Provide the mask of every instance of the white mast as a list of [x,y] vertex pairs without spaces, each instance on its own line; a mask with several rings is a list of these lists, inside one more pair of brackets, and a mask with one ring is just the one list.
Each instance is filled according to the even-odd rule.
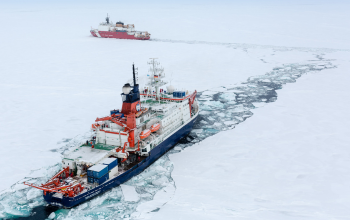
[[164,85],[167,83],[162,80],[165,77],[164,68],[159,66],[160,63],[154,60],[158,58],[151,58],[150,57],[151,61],[147,63],[150,64],[150,68],[149,70],[150,74],[149,79],[150,77],[150,81],[147,85],[155,87],[156,91],[156,99],[159,99],[160,97],[160,93],[159,87]]

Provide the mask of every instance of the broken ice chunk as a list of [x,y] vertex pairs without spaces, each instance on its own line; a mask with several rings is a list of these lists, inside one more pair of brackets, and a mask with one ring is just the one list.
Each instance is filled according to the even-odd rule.
[[40,197],[42,196],[42,192],[39,190],[34,188],[30,190],[29,190],[27,194],[27,200],[31,200],[35,198]]
[[263,82],[269,83],[272,81],[268,79],[263,79],[258,81]]
[[211,113],[207,111],[200,111],[200,113],[198,114],[203,115],[207,115]]
[[228,125],[233,125],[238,123],[235,121],[225,121],[224,124],[230,126]]
[[224,93],[220,95],[220,98],[227,100],[235,100],[236,96],[236,94],[232,92],[228,92],[230,93]]
[[286,76],[282,76],[284,77],[280,77],[280,79],[286,80],[290,80],[290,77]]
[[233,117],[235,118],[239,121],[243,121],[243,118],[238,116]]
[[135,187],[133,186],[126,185],[124,184],[119,185],[121,186],[123,192],[124,198],[125,201],[136,202],[139,200],[139,196],[135,190]]
[[216,91],[205,91],[201,94],[205,96],[212,95],[213,95],[217,93]]
[[192,129],[191,133],[192,132],[193,132],[197,134],[199,134],[203,132],[203,129]]
[[224,104],[219,101],[208,101],[204,103],[204,105],[213,106],[213,107],[222,108],[224,107]]
[[225,117],[225,113],[220,112],[222,113],[217,113],[217,115],[221,117]]
[[234,109],[233,108],[233,112],[242,112],[247,110],[247,108],[245,108],[242,104],[240,105],[236,105]]
[[153,180],[152,183],[153,185],[160,186],[164,186],[168,184],[169,182],[168,178],[164,176],[162,176],[162,177],[156,180]]
[[212,91],[221,92],[223,92],[227,90],[225,87],[219,86],[221,87],[217,87],[210,90]]
[[48,219],[54,219],[56,215],[55,216],[55,212],[52,212],[48,217]]
[[[252,103],[254,106],[255,107],[257,108],[265,106],[267,104],[264,102],[254,102]],[[265,100],[266,102],[266,99]]]

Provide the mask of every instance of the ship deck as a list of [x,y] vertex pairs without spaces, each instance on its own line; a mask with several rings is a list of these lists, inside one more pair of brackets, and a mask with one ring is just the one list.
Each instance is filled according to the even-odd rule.
[[[87,174],[85,171],[82,175],[78,175],[71,177],[69,177],[63,180],[68,185],[72,183],[80,183],[84,188],[84,190],[80,193],[77,196],[90,190],[93,189],[99,185],[97,185],[92,183],[88,183],[87,178]],[[139,160],[136,156],[136,160],[128,164],[118,165],[118,173],[117,173],[113,176],[108,177],[110,178],[106,182],[118,176],[132,168],[136,165],[143,160],[147,158],[146,156],[139,156]],[[60,193],[56,193],[52,196],[60,198],[64,195]]]
[[[98,143],[94,145],[94,149],[102,150],[107,151],[108,151],[112,150],[116,148],[117,147],[113,145],[101,144],[103,143]],[[91,149],[91,145],[89,145],[83,144],[82,147],[90,147]]]
[[94,164],[98,161],[102,160],[108,153],[109,152],[108,148],[110,147],[106,146],[101,146],[93,148],[90,147],[92,146],[85,145],[81,145],[81,146],[68,153],[64,155],[64,159],[72,160],[79,159],[79,161],[82,161],[86,163],[90,163]]

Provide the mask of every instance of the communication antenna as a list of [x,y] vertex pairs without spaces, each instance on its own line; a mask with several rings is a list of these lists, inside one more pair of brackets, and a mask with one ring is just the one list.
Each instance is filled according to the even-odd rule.
[[173,79],[172,74],[173,76],[173,72],[172,71],[170,75],[170,81],[169,79],[170,82],[170,86]]
[[159,58],[148,58],[152,60],[151,61],[147,63],[151,65],[150,69],[148,70],[153,73],[153,76],[156,75],[157,67],[159,64],[160,63],[155,60]]

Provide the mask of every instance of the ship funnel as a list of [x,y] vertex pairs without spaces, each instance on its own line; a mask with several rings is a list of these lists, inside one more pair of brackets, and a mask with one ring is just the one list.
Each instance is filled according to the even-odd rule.
[[131,89],[131,87],[129,83],[126,83],[122,88],[122,92],[126,95],[130,93]]

